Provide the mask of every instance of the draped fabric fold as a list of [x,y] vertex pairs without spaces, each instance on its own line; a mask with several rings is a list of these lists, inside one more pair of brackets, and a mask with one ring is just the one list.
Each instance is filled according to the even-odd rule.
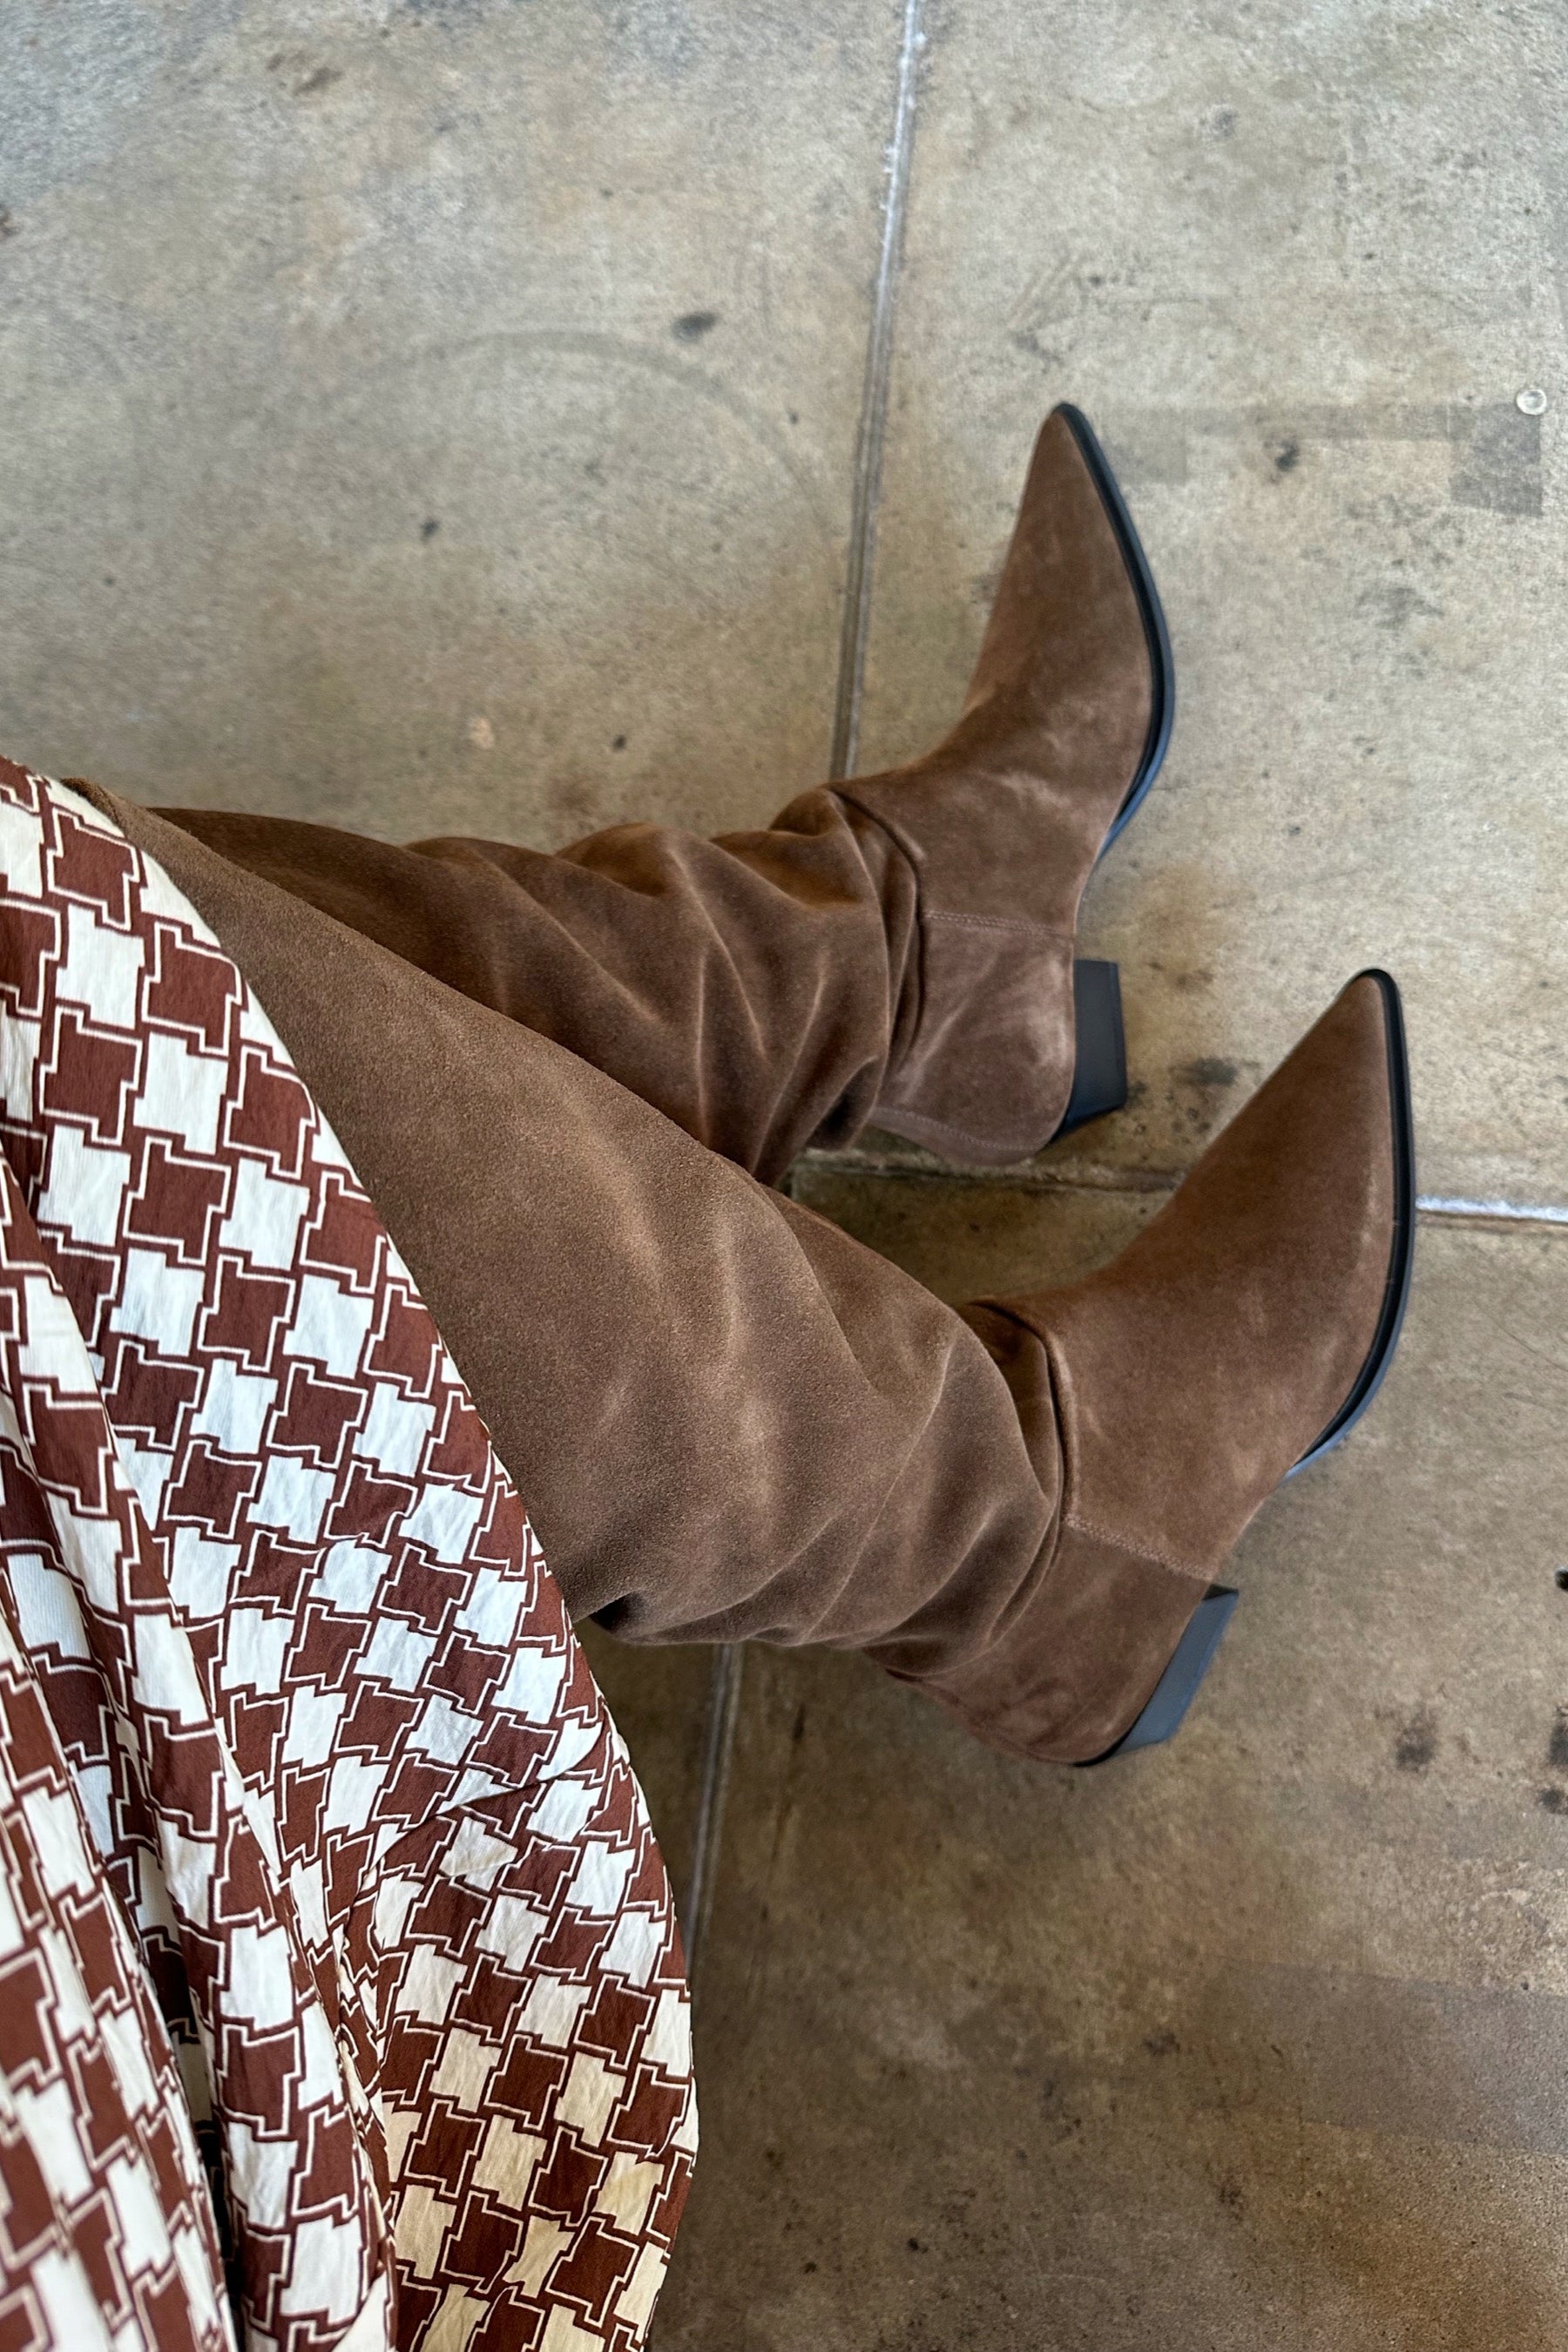
[[405,1265],[242,975],[170,880],[81,796],[0,761],[0,2333],[6,2346],[250,2347],[275,2352],[423,2346],[443,2352],[632,2352],[645,2338],[696,2148],[686,1989],[668,1885],[638,1789],[511,1486]]

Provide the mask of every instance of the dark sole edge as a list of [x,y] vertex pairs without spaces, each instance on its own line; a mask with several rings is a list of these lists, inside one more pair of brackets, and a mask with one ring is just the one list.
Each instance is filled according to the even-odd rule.
[[1392,1114],[1394,1173],[1394,1228],[1384,1301],[1372,1347],[1343,1404],[1316,1441],[1285,1475],[1290,1479],[1343,1440],[1373,1401],[1396,1350],[1408,1302],[1413,1270],[1416,1225],[1416,1182],[1408,1054],[1400,992],[1391,975],[1378,968],[1369,968],[1354,977],[1373,980],[1383,992]]
[[1101,856],[1137,813],[1163,765],[1173,725],[1175,704],[1174,666],[1168,628],[1151,568],[1124,498],[1093,428],[1083,413],[1071,404],[1060,403],[1057,409],[1071,432],[1115,530],[1141,611],[1150,658],[1152,686],[1150,726],[1139,768],[1101,847]]
[[1124,1033],[1118,964],[1097,959],[1076,959],[1073,965],[1075,1040],[1074,1078],[1068,1106],[1049,1142],[1057,1141],[1095,1119],[1125,1108],[1128,1094]]
[[1090,1769],[1120,1755],[1166,1743],[1180,1727],[1208,1670],[1239,1598],[1236,1590],[1212,1583],[1193,1614],[1148,1701],[1126,1733],[1100,1756],[1083,1760],[1080,1769]]

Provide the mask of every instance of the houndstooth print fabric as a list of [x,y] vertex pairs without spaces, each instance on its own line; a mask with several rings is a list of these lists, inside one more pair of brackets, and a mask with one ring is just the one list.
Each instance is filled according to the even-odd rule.
[[405,1267],[244,979],[168,878],[79,795],[0,761],[0,2347],[218,2347],[238,2339],[258,2352],[630,2352],[645,2339],[696,2148],[687,1998],[668,1886],[637,1787],[510,1486]]

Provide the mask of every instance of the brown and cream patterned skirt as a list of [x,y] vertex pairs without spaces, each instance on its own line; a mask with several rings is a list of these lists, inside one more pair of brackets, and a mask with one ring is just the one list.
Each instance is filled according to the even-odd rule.
[[8,2347],[268,2346],[280,2352],[425,2345],[433,2352],[628,2352],[644,2340],[696,2147],[686,1989],[668,1885],[638,1790],[514,1490],[397,1250],[245,979],[166,875],[80,794],[0,761],[0,2339]]

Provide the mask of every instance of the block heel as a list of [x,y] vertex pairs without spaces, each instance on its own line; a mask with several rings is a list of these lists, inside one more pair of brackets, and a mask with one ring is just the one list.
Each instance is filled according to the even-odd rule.
[[1215,1584],[1199,1603],[1150,1699],[1127,1732],[1110,1748],[1085,1762],[1093,1765],[1130,1752],[1168,1741],[1180,1727],[1213,1659],[1236,1607],[1237,1591]]
[[1094,1119],[1122,1108],[1127,1101],[1126,1057],[1118,965],[1108,961],[1080,959],[1074,963],[1074,1002],[1076,1048],[1074,1078],[1068,1107],[1053,1141]]

